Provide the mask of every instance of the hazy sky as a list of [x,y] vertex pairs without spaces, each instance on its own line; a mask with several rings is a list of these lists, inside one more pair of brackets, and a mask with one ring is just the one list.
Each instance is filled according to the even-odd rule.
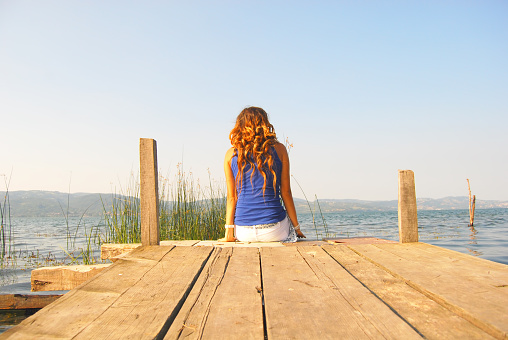
[[[397,169],[410,169],[415,172],[417,197],[467,196],[467,177],[478,199],[508,199],[508,1],[144,1],[0,0],[0,174],[10,178],[10,190],[58,190],[76,192],[108,192],[126,184],[131,173],[139,173],[139,137],[157,139],[160,174],[172,177],[179,162],[196,177],[206,181],[208,168],[214,181],[223,181],[223,157],[229,145],[228,135],[239,112],[248,105],[262,106],[269,114],[281,142],[287,137],[294,146],[290,151],[291,171],[309,197],[381,200],[397,199]],[[303,197],[299,187],[293,182],[293,195]]]

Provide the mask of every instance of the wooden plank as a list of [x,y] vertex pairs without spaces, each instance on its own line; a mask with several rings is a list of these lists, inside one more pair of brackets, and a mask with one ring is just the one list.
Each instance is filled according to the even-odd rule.
[[132,286],[143,278],[169,252],[175,247],[151,246],[153,247],[141,247],[134,250],[127,256],[112,265],[86,283],[69,292],[59,299],[1,335],[0,338],[42,338],[46,339],[69,338],[74,337],[103,313],[125,292]]
[[327,242],[323,240],[324,241],[312,240],[304,240],[300,239],[296,242],[292,243],[283,243],[283,245],[287,247],[302,246],[321,246],[325,244],[327,244]]
[[205,241],[201,241],[194,245],[198,247],[203,246],[226,247],[252,247],[256,248],[265,247],[283,247],[284,245],[280,242],[222,242],[214,240],[209,240]]
[[181,246],[193,246],[201,241],[199,240],[165,240],[160,242],[160,245],[166,246],[170,245]]
[[327,252],[345,268],[352,275],[393,309],[427,339],[488,339],[492,337],[472,324],[406,284],[403,280],[399,279],[357,254],[347,247],[330,245],[322,248]]
[[[261,248],[261,260],[266,321],[268,338],[315,339],[362,338],[383,338],[390,337],[395,338],[392,334],[404,334],[404,339],[421,338],[402,320],[385,313],[387,308],[383,307],[379,300],[367,290],[350,278],[345,279],[349,274],[339,265],[328,257],[321,248],[311,247],[309,253],[302,256],[301,252],[305,253],[305,248],[293,247],[283,248]],[[396,330],[390,331],[367,313],[363,308],[359,308],[359,302],[350,296],[343,296],[344,288],[334,282],[340,278],[347,280],[349,286],[354,286],[362,302],[383,311],[383,315],[389,318],[389,323],[395,325]]]
[[140,244],[142,243],[132,243],[130,244],[102,244],[101,247],[101,259],[104,260],[108,259],[112,259],[116,260],[114,258],[123,254],[131,252],[134,249],[142,245]]
[[140,138],[140,201],[141,223],[141,241],[144,246],[153,245],[159,245],[160,241],[159,222],[159,209],[158,176],[157,151],[156,140],[145,138]]
[[350,245],[351,249],[360,254],[398,278],[402,279],[409,285],[496,338],[503,338],[508,337],[508,324],[506,317],[508,313],[508,266],[479,259],[452,251],[446,251],[446,257],[441,250],[431,256],[432,248],[425,244],[405,245],[398,245],[381,244],[377,245]]
[[97,316],[95,320],[74,337],[76,339],[103,339],[107,338],[128,339],[153,339],[164,335],[181,307],[205,264],[213,248],[198,247],[176,247],[165,256],[149,271],[144,275],[133,285],[119,296],[104,312]]
[[[101,259],[106,260],[104,259],[109,259],[114,262],[118,256],[127,253],[140,246],[141,246],[141,243],[132,243],[128,244],[101,244]],[[198,240],[165,240],[160,242],[160,246],[169,246],[173,245],[178,246],[192,246],[201,241]]]
[[259,254],[257,248],[235,248],[229,247],[222,249],[221,253],[214,260],[210,267],[202,274],[177,318],[166,335],[165,339],[259,339],[264,339]]
[[[259,256],[259,250],[256,248],[235,248],[229,262],[223,279],[215,294],[215,297],[210,307],[203,333],[204,339],[264,339],[263,320],[263,313],[261,293],[261,278]],[[228,329],[226,337],[224,334],[224,329]]]
[[323,240],[330,244],[368,244],[389,243],[397,243],[396,241],[381,239],[373,237],[353,237],[349,238],[327,239]]
[[59,298],[63,296],[62,294],[44,295],[22,294],[2,294],[0,297],[0,310],[25,309],[39,309],[44,307],[55,301]]
[[373,333],[380,332],[385,338],[402,339],[421,338],[403,319],[398,316],[382,301],[377,297],[341,266],[327,253],[321,249],[317,249],[312,247],[299,247],[299,252],[321,282],[327,285],[338,300],[346,299],[348,305],[345,306],[351,307],[351,315],[358,316],[357,321],[363,323],[368,327],[373,326]]
[[206,315],[207,311],[215,292],[223,277],[232,252],[232,248],[214,248],[214,249],[202,272],[177,316],[171,325],[164,339],[193,338],[198,337],[202,332],[204,319],[203,315]]
[[31,291],[46,291],[69,290],[73,289],[98,274],[111,265],[109,264],[97,264],[95,265],[85,265],[63,266],[45,267],[34,269],[31,273]]

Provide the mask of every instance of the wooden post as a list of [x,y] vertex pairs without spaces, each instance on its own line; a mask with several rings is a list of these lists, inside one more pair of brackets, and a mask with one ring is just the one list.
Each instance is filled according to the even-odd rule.
[[141,215],[141,241],[143,246],[160,244],[159,225],[159,208],[158,187],[157,152],[156,141],[152,139],[140,138],[140,193]]
[[469,225],[472,226],[474,225],[474,219],[475,201],[475,195],[473,195],[473,199],[472,200],[471,195],[470,184],[469,179],[467,179],[469,195],[469,209],[470,221]]
[[410,170],[399,170],[398,175],[398,214],[399,236],[399,242],[401,243],[418,242],[418,228],[417,211],[415,187],[414,172]]

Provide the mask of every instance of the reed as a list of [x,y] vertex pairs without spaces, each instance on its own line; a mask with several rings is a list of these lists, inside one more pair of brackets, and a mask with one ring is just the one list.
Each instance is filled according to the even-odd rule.
[[[309,208],[309,211],[312,217],[312,222],[316,235],[316,239],[322,239],[323,234],[325,238],[335,237],[335,234],[332,234],[329,232],[328,225],[321,209],[317,195],[315,195],[314,208],[312,208],[308,199],[303,189],[299,183],[293,175],[290,176],[295,180],[303,195]],[[323,225],[319,225],[316,220],[316,204],[317,204]]]
[[0,202],[0,260],[3,266],[4,259],[9,259],[14,251],[14,235],[12,227],[11,218],[11,214],[9,196],[9,186],[10,180],[5,175],[1,175],[4,177],[4,183],[6,189]]
[[99,243],[109,242],[110,243],[141,243],[140,220],[140,188],[139,181],[132,173],[129,182],[125,189],[120,188],[119,194],[115,191],[111,196],[111,204],[108,208],[101,196],[101,200],[103,207],[103,215],[106,228],[104,236],[99,238]]
[[[223,186],[213,181],[209,173],[208,186],[202,186],[199,180],[195,180],[192,173],[185,173],[180,163],[173,181],[163,177],[159,176],[159,208],[160,234],[161,240],[182,240],[189,239],[204,240],[217,239],[222,236],[225,221],[226,199]],[[107,208],[103,201],[106,232],[99,242],[120,243],[140,243],[140,219],[139,182],[138,178],[132,175],[127,190],[112,194],[111,205]]]

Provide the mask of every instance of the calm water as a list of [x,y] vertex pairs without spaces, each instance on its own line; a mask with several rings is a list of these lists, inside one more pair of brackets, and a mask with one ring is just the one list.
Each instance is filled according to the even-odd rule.
[[[483,210],[476,210],[474,228],[469,227],[469,214],[467,210],[418,211],[419,235],[420,241],[501,263],[508,264],[508,209],[487,209]],[[351,212],[329,213],[323,214],[330,234],[326,235],[322,228],[317,232],[312,228],[306,228],[306,236],[314,239],[324,237],[335,237],[339,238],[354,237],[364,237],[369,236],[398,241],[398,216],[396,211],[388,212]],[[299,218],[304,226],[312,226],[312,214],[302,214]],[[323,225],[321,215],[315,217],[317,224]]]
[[[86,242],[85,231],[89,234],[91,228],[100,224],[101,218],[89,218],[84,220],[70,219],[67,226],[63,217],[47,218],[17,218],[12,221],[12,228],[14,232],[16,255],[15,265],[5,263],[0,270],[0,294],[30,292],[30,273],[33,267],[51,265],[55,263],[68,262],[77,255]],[[468,226],[469,219],[468,210],[418,211],[420,241],[501,263],[508,264],[508,209],[476,210],[474,229]],[[323,215],[327,226],[327,231],[323,226],[322,215],[316,216],[316,223],[320,226],[317,231],[313,226],[312,214],[300,214],[299,218],[303,231],[310,241],[325,237],[330,238],[365,237],[369,236],[398,241],[398,221],[397,212],[360,212],[327,213]],[[18,323],[26,317],[22,312],[0,312],[0,333]],[[100,249],[95,249],[95,257],[100,258]]]
[[[85,245],[85,228],[90,235],[90,229],[100,224],[101,218],[89,218],[84,220],[70,219],[68,229],[65,220],[61,217],[48,217],[44,218],[18,218],[12,221],[17,258],[16,265],[0,269],[0,293],[26,293],[30,291],[30,273],[33,267],[51,265],[56,262],[71,261],[70,253],[74,257],[79,253],[79,249]],[[468,226],[469,219],[468,210],[418,211],[420,241],[502,263],[508,264],[508,209],[476,210],[474,229]],[[323,227],[322,215],[314,216],[319,227],[317,233],[313,226],[311,214],[300,214],[299,218],[304,232],[308,239],[359,237],[371,236],[392,240],[398,240],[398,224],[396,211],[384,212],[357,212],[325,213],[324,218],[328,228],[328,235]],[[95,257],[100,258],[100,250],[95,248]],[[70,240],[74,240],[76,244],[69,244],[68,231],[70,232]],[[79,228],[76,234],[77,224]]]

